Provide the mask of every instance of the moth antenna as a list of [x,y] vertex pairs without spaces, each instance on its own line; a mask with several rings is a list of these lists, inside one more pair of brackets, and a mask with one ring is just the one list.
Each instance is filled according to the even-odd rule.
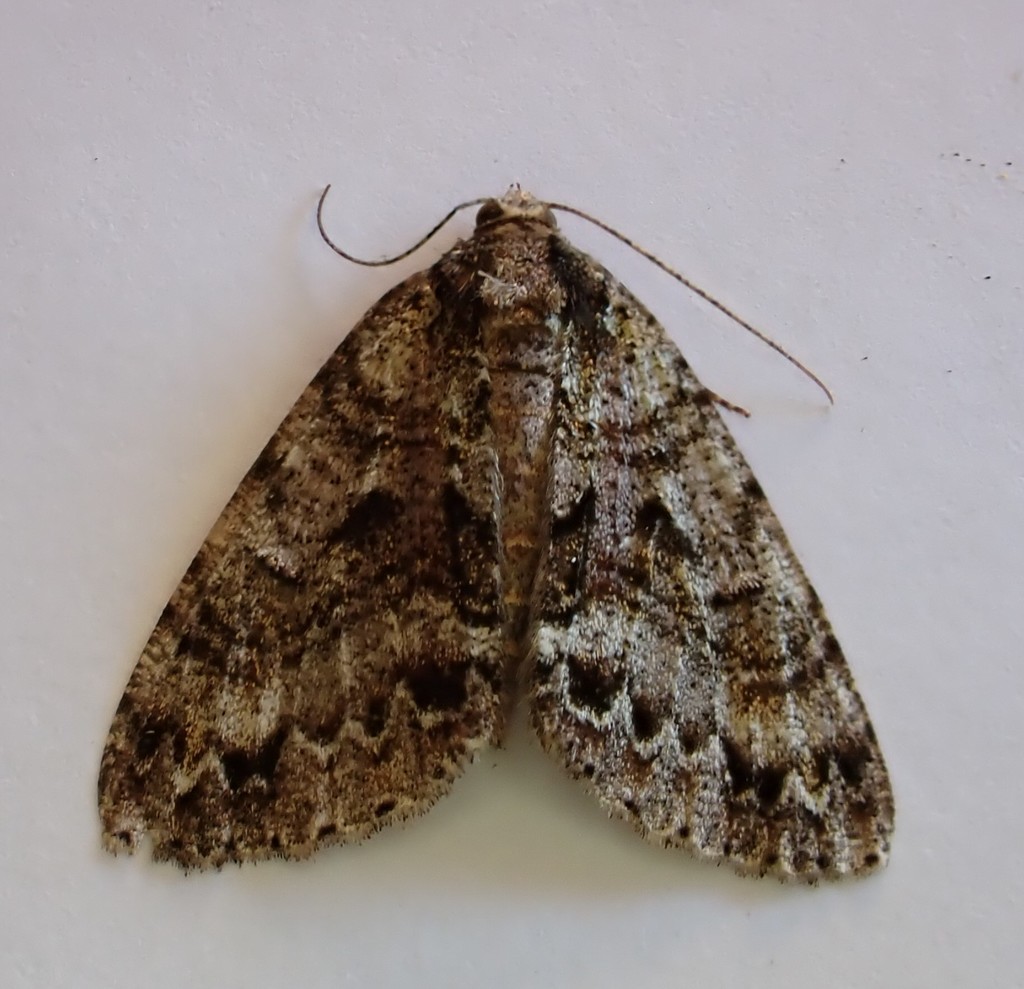
[[655,255],[606,223],[583,211],[571,206],[555,203],[547,203],[549,208],[574,215],[587,221],[608,233],[657,266],[685,287],[696,294],[768,346],[797,368],[822,390],[831,404],[836,404],[831,391],[817,375],[779,344],[738,315],[703,289],[661,260]]
[[393,264],[411,255],[428,241],[450,221],[457,213],[466,208],[484,203],[487,198],[479,198],[464,202],[454,207],[425,235],[406,250],[389,258],[378,260],[367,260],[356,257],[348,253],[336,245],[330,238],[324,228],[322,213],[325,200],[332,185],[328,184],[323,191],[319,199],[316,216],[318,228],[322,238],[332,250],[350,262],[369,267],[379,267]]

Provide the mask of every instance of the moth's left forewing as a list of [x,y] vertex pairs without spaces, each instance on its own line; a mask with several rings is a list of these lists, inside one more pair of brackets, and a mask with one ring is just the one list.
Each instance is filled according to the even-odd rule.
[[381,299],[339,346],[294,406],[238,488],[165,610],[128,683],[111,728],[100,769],[99,801],[106,848],[131,851],[148,834],[155,855],[191,868],[277,856],[304,857],[323,844],[362,839],[387,824],[424,812],[447,791],[477,749],[498,737],[502,722],[501,682],[507,662],[497,558],[498,476],[491,434],[469,422],[482,384],[472,338],[437,300],[434,269],[409,278]]
[[879,746],[827,618],[766,499],[705,390],[659,324],[613,276],[563,242],[562,263],[574,287],[563,380],[554,412],[548,534],[534,587],[529,665],[533,719],[542,744],[588,784],[609,811],[630,820],[652,840],[686,847],[699,856],[730,863],[743,872],[809,879],[865,873],[886,860],[892,824],[892,795]]

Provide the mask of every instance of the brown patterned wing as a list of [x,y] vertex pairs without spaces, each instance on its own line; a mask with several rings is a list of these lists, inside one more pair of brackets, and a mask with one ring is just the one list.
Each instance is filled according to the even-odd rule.
[[762,491],[702,386],[659,324],[620,284],[583,255],[565,253],[578,289],[572,349],[556,415],[552,460],[550,541],[542,557],[533,600],[530,667],[532,715],[541,743],[587,784],[610,813],[628,819],[652,841],[685,847],[700,858],[727,862],[743,873],[809,880],[864,873],[886,862],[893,822],[893,801],[884,761],[865,709],[828,620]]
[[132,851],[148,833],[156,856],[193,868],[278,855],[304,857],[320,844],[363,837],[391,822],[422,812],[446,792],[475,750],[494,739],[501,727],[505,650],[498,568],[498,477],[489,432],[465,427],[481,378],[475,357],[452,347],[453,327],[433,293],[429,272],[411,278],[383,298],[342,343],[298,401],[241,484],[169,602],[129,682],[111,727],[100,770],[99,799],[106,848]]

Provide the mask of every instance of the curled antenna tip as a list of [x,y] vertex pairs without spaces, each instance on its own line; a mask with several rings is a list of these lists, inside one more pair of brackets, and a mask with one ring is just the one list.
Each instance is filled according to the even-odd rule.
[[460,211],[470,206],[479,205],[484,199],[475,199],[459,204],[452,209],[425,235],[404,251],[391,257],[378,260],[361,259],[347,252],[335,244],[327,233],[323,221],[323,208],[326,197],[331,187],[330,183],[324,187],[319,199],[316,215],[318,228],[324,242],[335,252],[350,262],[369,267],[377,267],[391,265],[407,257],[413,253],[429,240]]

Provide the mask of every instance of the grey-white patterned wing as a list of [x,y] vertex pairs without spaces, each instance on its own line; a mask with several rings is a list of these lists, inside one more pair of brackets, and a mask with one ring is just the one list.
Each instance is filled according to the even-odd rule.
[[865,873],[886,861],[893,821],[893,800],[883,758],[860,696],[829,623],[758,483],[718,415],[714,402],[657,322],[625,289],[588,258],[562,246],[577,294],[564,380],[555,414],[550,487],[550,540],[542,556],[533,599],[530,678],[533,720],[543,745],[586,782],[609,812],[630,820],[650,840],[685,847],[701,858],[728,862],[743,873],[812,879]]
[[421,812],[445,792],[475,750],[497,736],[502,716],[501,685],[506,662],[498,568],[497,469],[488,431],[465,425],[481,384],[473,355],[452,344],[459,331],[438,302],[428,271],[397,287],[374,307],[325,364],[247,474],[167,606],[131,678],[115,716],[102,760],[98,797],[107,848],[132,850],[147,833],[157,856],[192,868],[277,855],[303,857],[320,844],[362,837],[393,821]]

